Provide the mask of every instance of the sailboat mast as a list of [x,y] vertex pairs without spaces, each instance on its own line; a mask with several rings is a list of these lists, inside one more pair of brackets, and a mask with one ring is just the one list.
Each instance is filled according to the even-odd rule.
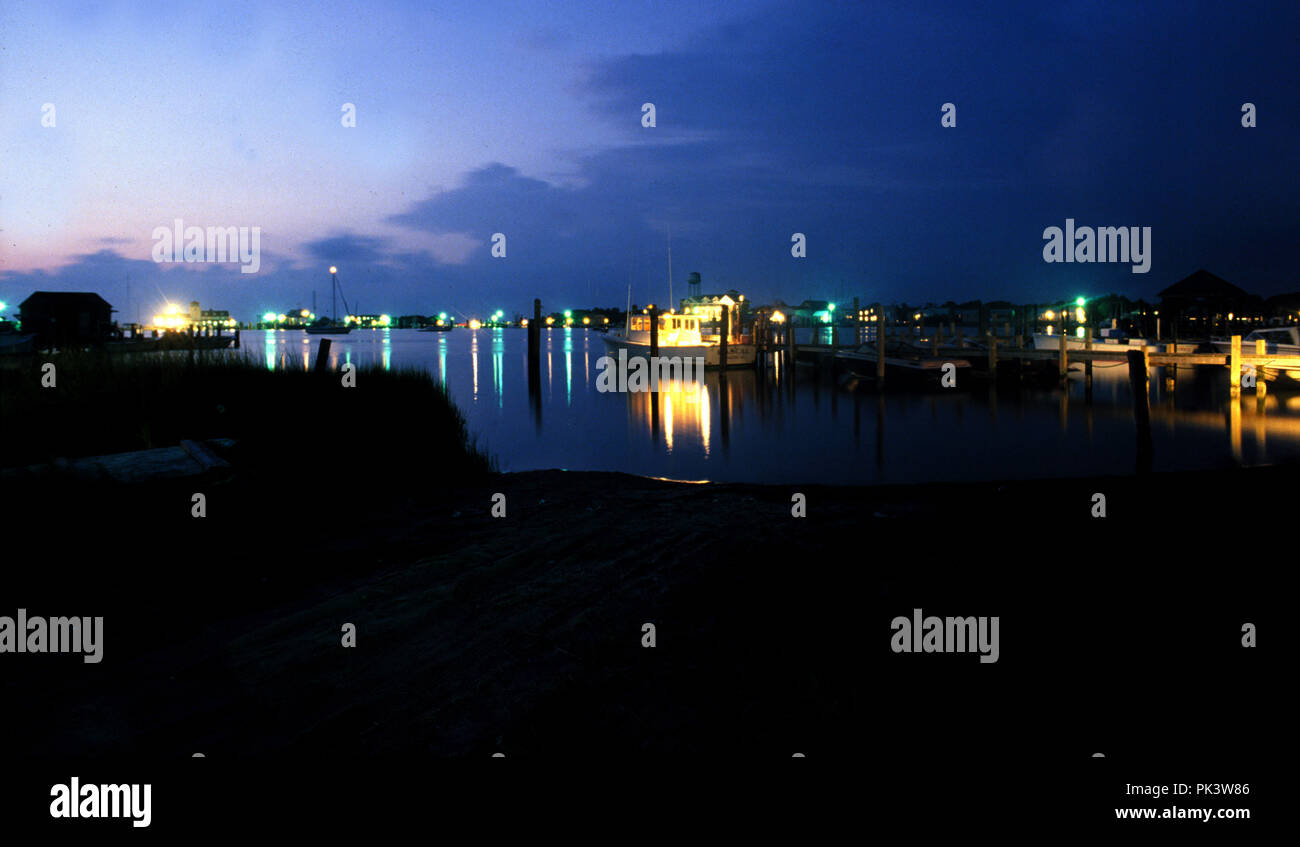
[[668,228],[668,269],[669,299],[670,311],[675,308],[672,293],[672,277],[671,254],[671,227],[669,223]]
[[334,324],[337,325],[337,313],[336,292],[337,288],[336,273],[332,272],[331,275],[332,284],[331,288],[332,302],[332,314],[331,319]]

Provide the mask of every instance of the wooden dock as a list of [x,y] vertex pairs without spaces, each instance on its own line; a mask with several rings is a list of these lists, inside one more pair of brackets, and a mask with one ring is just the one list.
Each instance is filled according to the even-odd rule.
[[[1000,365],[1055,362],[1059,376],[1065,377],[1071,364],[1081,363],[1090,377],[1093,363],[1129,363],[1131,352],[1137,352],[1147,368],[1220,367],[1229,370],[1229,385],[1240,389],[1243,375],[1253,369],[1257,375],[1264,369],[1279,371],[1300,371],[1300,357],[1265,353],[1263,341],[1251,353],[1243,350],[1241,336],[1232,336],[1232,350],[1227,353],[1180,353],[1100,343],[1090,349],[1067,349],[1063,343],[1059,349],[1050,350],[1000,345],[996,337],[990,336],[982,344],[942,345],[935,343],[907,344],[909,351],[900,353],[898,342],[891,345],[894,352],[884,354],[884,365],[887,370],[902,373],[940,372],[945,364],[986,376],[996,376]],[[843,363],[851,368],[855,364],[878,364],[880,360],[879,343],[874,340],[856,347],[843,347],[833,344],[767,345],[760,353],[771,354],[784,349],[798,359]],[[1256,386],[1266,381],[1257,377]]]

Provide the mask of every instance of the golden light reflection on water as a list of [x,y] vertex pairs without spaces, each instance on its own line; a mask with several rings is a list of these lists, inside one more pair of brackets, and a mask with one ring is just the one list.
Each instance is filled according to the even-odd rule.
[[[707,458],[711,450],[712,426],[709,388],[703,381],[671,379],[661,381],[657,399],[664,443],[669,454],[680,446],[688,447],[698,444]],[[628,392],[628,410],[634,427],[645,432],[654,432],[654,398],[651,392]]]

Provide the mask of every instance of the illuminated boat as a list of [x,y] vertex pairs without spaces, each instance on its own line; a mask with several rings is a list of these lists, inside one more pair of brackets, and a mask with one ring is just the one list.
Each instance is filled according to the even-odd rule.
[[[700,329],[701,316],[670,313],[658,314],[658,355],[662,357],[704,358],[706,367],[721,366],[721,340],[702,336]],[[603,335],[603,342],[613,350],[626,349],[629,356],[649,357],[650,353],[651,315],[628,315],[627,324],[621,328],[615,328]],[[756,359],[756,345],[735,340],[727,344],[727,367],[753,366]]]

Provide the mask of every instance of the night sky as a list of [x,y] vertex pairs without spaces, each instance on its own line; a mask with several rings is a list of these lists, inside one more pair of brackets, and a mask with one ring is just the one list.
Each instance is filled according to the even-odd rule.
[[[1300,3],[1005,3],[996,11],[968,3],[700,3],[695,0],[605,3],[530,0],[510,3],[329,3],[5,4],[0,19],[0,298],[13,308],[34,289],[98,291],[128,320],[151,316],[167,299],[229,310],[240,319],[328,300],[330,263],[358,311],[397,314],[525,312],[537,296],[551,309],[626,303],[667,302],[667,231],[671,227],[675,297],[683,296],[688,272],[700,271],[706,292],[737,288],[753,300],[847,299],[920,302],[982,298],[1033,302],[1117,292],[1145,298],[1202,266],[1256,294],[1300,290],[1295,262],[1300,176]],[[241,275],[238,264],[155,264],[152,232],[178,218],[193,226],[261,226],[261,270]],[[1151,272],[1133,275],[1128,264],[1046,264],[1042,231],[1069,218],[1081,226],[1150,226]],[[807,259],[790,256],[795,231],[807,236]],[[507,235],[507,258],[490,256],[495,231]],[[941,105],[955,103],[957,127],[941,127]],[[1257,106],[1257,127],[1240,125],[1245,102]],[[356,104],[356,127],[341,126],[343,103]],[[641,126],[645,102],[655,103],[657,127]],[[56,126],[41,126],[45,103],[55,105]]]

